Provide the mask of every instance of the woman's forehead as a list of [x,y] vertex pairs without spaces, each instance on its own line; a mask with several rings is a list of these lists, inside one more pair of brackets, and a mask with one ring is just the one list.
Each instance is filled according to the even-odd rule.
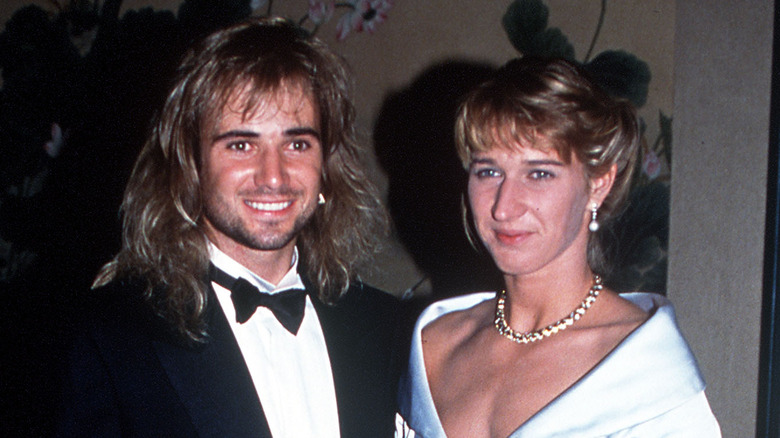
[[546,135],[535,128],[515,125],[511,126],[504,125],[499,127],[494,126],[488,128],[482,144],[472,148],[473,152],[497,149],[511,151],[519,151],[530,149],[546,152],[552,151],[559,155],[562,151],[560,142]]
[[513,127],[502,126],[498,128],[494,127],[487,131],[486,135],[480,136],[481,140],[470,145],[469,152],[472,160],[479,156],[483,156],[493,151],[499,153],[518,155],[531,155],[560,161],[568,165],[578,160],[571,147],[559,140],[532,129],[517,129]]
[[533,161],[543,160],[562,161],[559,152],[551,146],[537,143],[532,144],[521,142],[515,142],[510,144],[500,143],[494,143],[483,149],[472,151],[472,159],[477,160],[487,158],[498,160],[506,160],[510,159],[514,160]]

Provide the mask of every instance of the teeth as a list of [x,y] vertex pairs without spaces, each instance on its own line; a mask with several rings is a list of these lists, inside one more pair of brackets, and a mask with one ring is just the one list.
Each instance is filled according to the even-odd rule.
[[258,210],[269,211],[279,211],[285,209],[291,205],[292,201],[278,202],[267,203],[259,202],[254,202],[246,201],[246,204],[254,209]]

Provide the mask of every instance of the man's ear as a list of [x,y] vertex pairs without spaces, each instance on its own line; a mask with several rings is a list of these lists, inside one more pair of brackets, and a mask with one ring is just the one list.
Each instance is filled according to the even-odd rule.
[[590,180],[590,200],[600,206],[610,192],[615,181],[617,170],[617,164],[612,164],[607,172]]

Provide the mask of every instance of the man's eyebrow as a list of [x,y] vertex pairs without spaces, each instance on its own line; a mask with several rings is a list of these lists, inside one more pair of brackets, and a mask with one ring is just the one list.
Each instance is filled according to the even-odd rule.
[[219,134],[215,135],[211,141],[216,142],[228,138],[256,138],[261,137],[259,133],[253,131],[237,130],[232,130]]
[[308,135],[314,137],[319,140],[321,136],[320,132],[312,127],[305,126],[303,127],[299,127],[291,128],[285,131],[285,135],[289,136],[293,136]]
[[[242,130],[231,130],[218,134],[213,137],[212,141],[215,142],[229,138],[257,138],[262,137],[260,133],[254,131]],[[294,136],[307,135],[315,137],[319,140],[321,136],[319,132],[315,129],[310,127],[294,127],[284,131],[284,135],[290,137]]]

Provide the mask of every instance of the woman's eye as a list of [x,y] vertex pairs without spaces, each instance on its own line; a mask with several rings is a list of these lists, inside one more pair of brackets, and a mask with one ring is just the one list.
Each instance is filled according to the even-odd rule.
[[537,169],[539,170],[535,170],[530,173],[530,178],[533,179],[538,180],[550,178],[554,177],[555,175],[551,172],[545,170]]
[[475,176],[481,179],[487,178],[491,178],[500,176],[500,172],[498,170],[491,168],[484,168],[482,169],[475,169],[473,172]]

